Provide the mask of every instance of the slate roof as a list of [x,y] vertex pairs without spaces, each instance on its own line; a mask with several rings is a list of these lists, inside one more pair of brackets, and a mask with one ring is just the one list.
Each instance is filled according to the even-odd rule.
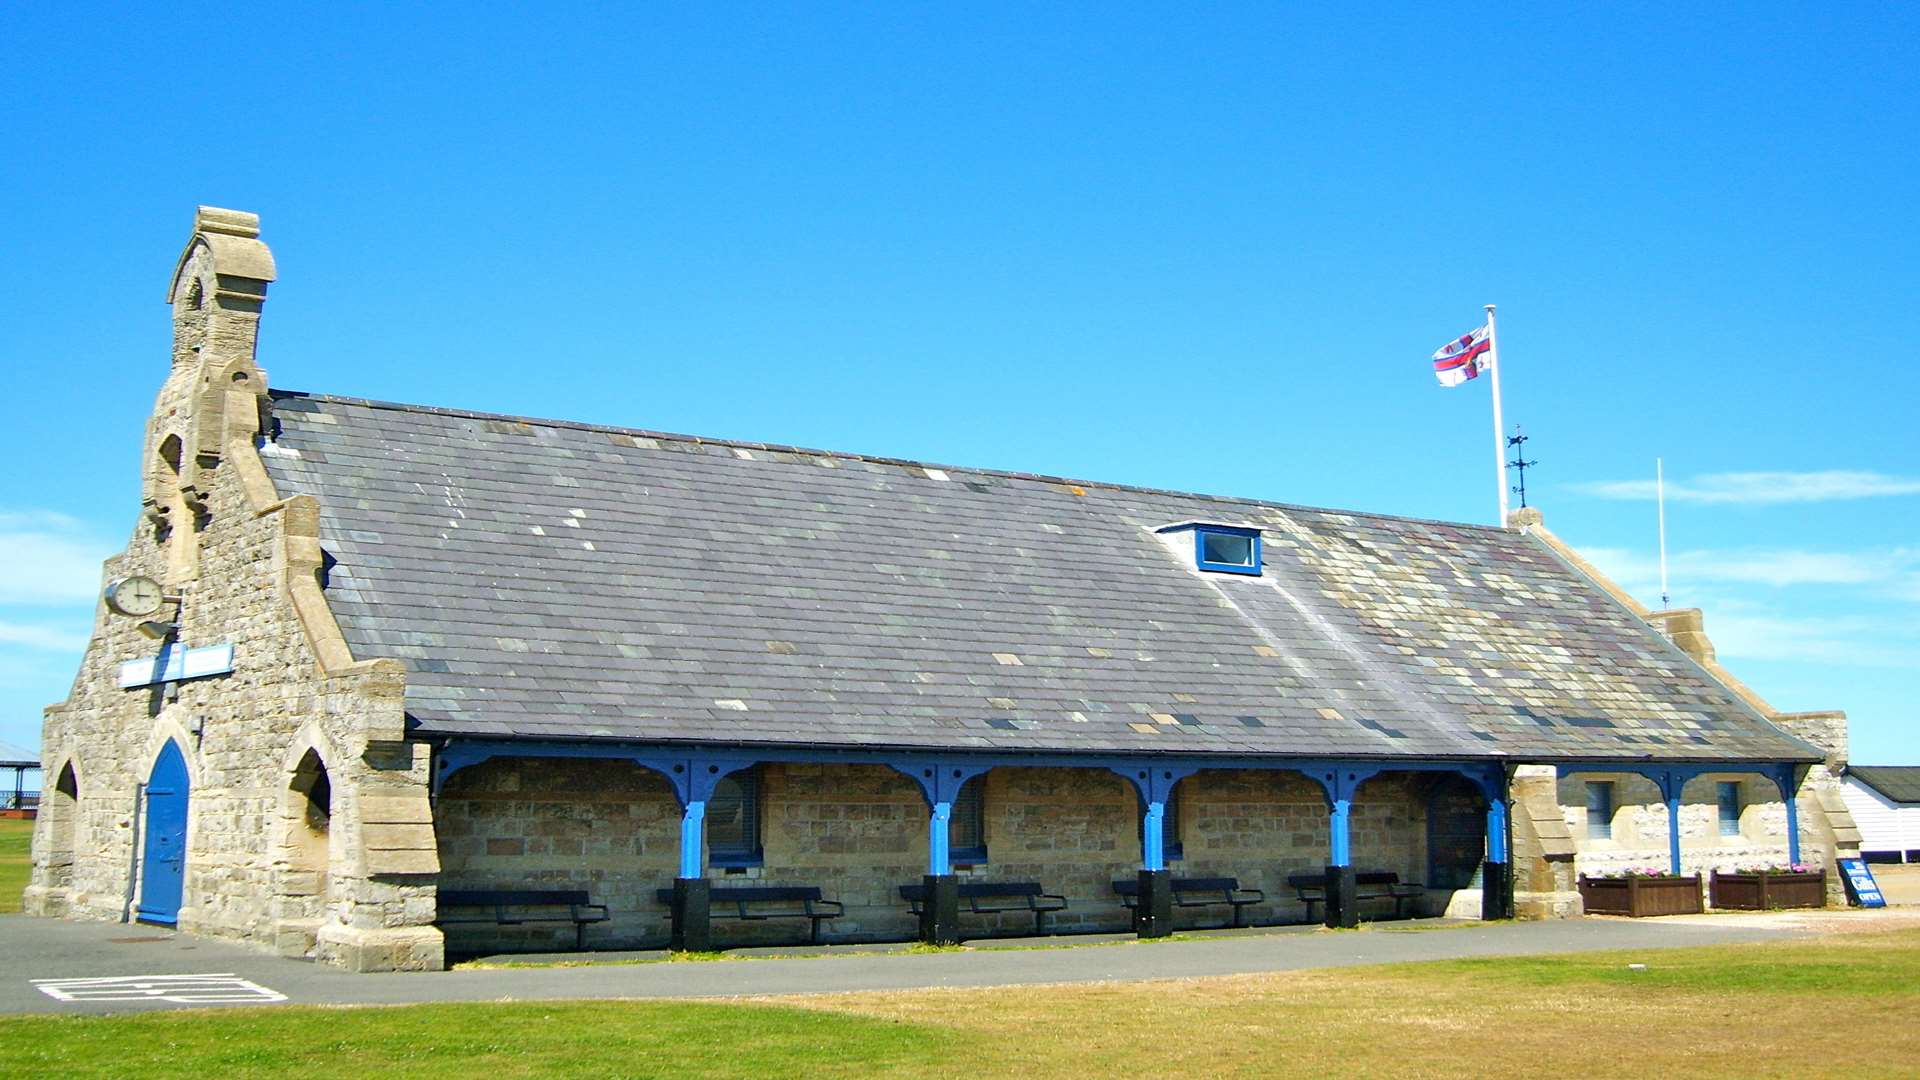
[[[1134,751],[1418,758],[1817,760],[1818,754],[1765,722],[1538,540],[1505,530],[277,391],[271,399],[276,433],[261,455],[280,493],[319,497],[330,603],[356,657],[397,657],[408,665],[407,708],[416,734],[1034,751]],[[1266,570],[1260,577],[1200,573],[1151,530],[1194,519],[1262,527]]]
[[1920,766],[1848,766],[1845,773],[1894,802],[1905,803],[1920,803]]

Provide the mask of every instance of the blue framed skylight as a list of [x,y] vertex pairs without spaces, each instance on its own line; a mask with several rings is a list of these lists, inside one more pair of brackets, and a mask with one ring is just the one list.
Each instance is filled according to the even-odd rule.
[[1261,530],[1250,526],[1195,522],[1183,522],[1156,529],[1161,534],[1189,531],[1193,534],[1195,566],[1200,570],[1212,572],[1258,575],[1262,573],[1262,553]]

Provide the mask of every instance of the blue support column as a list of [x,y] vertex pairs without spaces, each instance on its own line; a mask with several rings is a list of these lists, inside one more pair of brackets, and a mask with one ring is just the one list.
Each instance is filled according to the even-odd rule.
[[1190,764],[1161,761],[1149,765],[1111,766],[1112,770],[1133,784],[1141,802],[1141,860],[1133,913],[1134,928],[1138,936],[1145,939],[1166,937],[1173,933],[1172,878],[1166,863],[1165,812],[1177,783],[1198,770]]
[[1380,767],[1351,763],[1331,762],[1307,770],[1307,775],[1320,784],[1329,807],[1329,856],[1324,878],[1325,922],[1328,927],[1351,928],[1358,926],[1358,909],[1356,875],[1351,856],[1350,820],[1353,797],[1359,786],[1378,772]]
[[951,866],[951,820],[953,804],[966,781],[987,771],[991,766],[913,757],[889,760],[888,765],[916,780],[929,807],[928,864],[923,883],[924,894],[920,916],[920,940],[929,944],[956,944],[960,940],[958,922],[958,883]]
[[1482,918],[1487,921],[1513,918],[1514,913],[1513,896],[1514,887],[1509,847],[1508,777],[1504,766],[1495,766],[1489,770],[1481,781],[1487,800],[1486,825],[1486,857],[1482,870]]
[[1661,773],[1659,781],[1667,807],[1671,870],[1676,876],[1682,873],[1680,814],[1685,777],[1670,770]]
[[678,952],[702,952],[711,951],[710,884],[705,876],[704,818],[707,805],[720,781],[732,772],[752,766],[752,760],[692,755],[672,758],[634,757],[637,763],[665,774],[683,808],[679,840],[679,868],[673,886],[670,913],[670,950]]

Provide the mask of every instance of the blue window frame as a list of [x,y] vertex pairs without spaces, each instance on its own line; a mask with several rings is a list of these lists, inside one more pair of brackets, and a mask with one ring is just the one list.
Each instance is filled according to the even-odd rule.
[[[1184,853],[1180,830],[1178,784],[1177,781],[1164,804],[1162,828],[1163,858],[1169,862],[1183,859]],[[1144,823],[1147,808],[1144,800],[1137,800],[1139,809],[1137,833],[1144,850]]]
[[1613,782],[1608,781],[1591,781],[1586,784],[1587,814],[1587,836],[1591,839],[1611,839],[1614,808]]
[[1737,837],[1741,835],[1741,811],[1740,784],[1736,781],[1722,781],[1716,783],[1719,829],[1720,835]]
[[984,801],[985,773],[968,779],[957,794],[952,807],[949,827],[950,847],[949,855],[951,863],[965,865],[985,864],[988,860],[985,825]]
[[1254,529],[1228,526],[1199,525],[1194,528],[1197,567],[1207,571],[1259,575],[1262,568],[1262,550],[1260,532]]
[[740,868],[763,865],[761,836],[761,776],[758,766],[729,775],[720,780],[708,802],[705,816],[710,865],[722,868]]

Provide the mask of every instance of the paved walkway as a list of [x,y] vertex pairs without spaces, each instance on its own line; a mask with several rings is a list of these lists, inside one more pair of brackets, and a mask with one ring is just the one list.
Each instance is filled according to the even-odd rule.
[[[714,997],[1216,976],[1419,960],[1672,947],[1802,937],[1808,928],[1729,916],[1687,921],[1594,919],[1485,925],[1422,923],[1371,924],[1360,932],[1329,932],[1307,927],[1229,931],[1188,940],[1100,945],[1085,937],[1042,939],[1043,944],[1075,947],[1010,947],[1036,943],[1000,942],[957,953],[890,953],[850,946],[798,950],[774,957],[703,963],[641,963],[420,973],[351,974],[230,944],[145,927],[0,916],[0,1012],[112,1012],[212,1004],[369,1004],[546,999]],[[167,981],[168,976],[232,976],[197,982]]]

